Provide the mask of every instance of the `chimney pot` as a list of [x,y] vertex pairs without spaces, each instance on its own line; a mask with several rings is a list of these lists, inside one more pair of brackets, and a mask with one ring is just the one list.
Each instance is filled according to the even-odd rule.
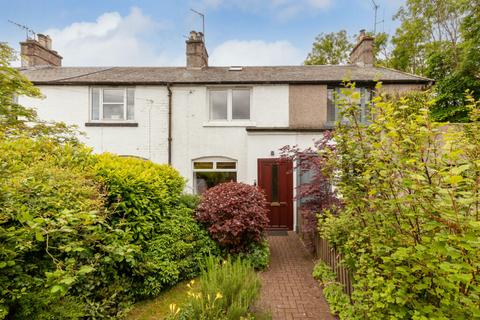
[[373,50],[374,38],[366,35],[365,29],[361,29],[358,38],[357,43],[353,49],[350,55],[350,64],[356,64],[362,66],[372,66],[374,62],[374,52]]
[[61,66],[62,58],[56,51],[52,50],[52,42],[51,38],[47,35],[37,34],[37,40],[33,39],[28,39],[25,41],[20,43],[21,47],[21,57],[22,67],[33,67],[45,65],[56,66]]
[[202,32],[191,31],[189,37],[186,42],[186,48],[187,68],[192,69],[200,69],[208,66],[208,55],[205,44],[203,34]]

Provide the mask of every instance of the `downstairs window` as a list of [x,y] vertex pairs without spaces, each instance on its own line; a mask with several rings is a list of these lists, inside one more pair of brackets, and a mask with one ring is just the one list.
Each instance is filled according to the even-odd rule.
[[231,159],[225,158],[204,158],[204,159],[193,160],[193,176],[194,192],[199,195],[206,191],[206,190],[219,184],[226,182],[237,182],[237,162]]

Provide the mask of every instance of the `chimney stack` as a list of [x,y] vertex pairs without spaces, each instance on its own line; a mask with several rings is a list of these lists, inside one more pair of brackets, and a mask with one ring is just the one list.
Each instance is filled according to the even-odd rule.
[[188,39],[186,42],[186,49],[187,69],[200,69],[208,67],[208,54],[206,49],[204,40],[204,36],[202,32],[191,31]]
[[374,45],[374,37],[368,36],[363,28],[358,36],[358,41],[352,51],[350,55],[350,64],[356,64],[360,66],[373,66],[374,60],[374,53],[373,49]]
[[21,59],[22,67],[51,66],[61,66],[62,58],[56,51],[52,50],[52,42],[51,38],[47,35],[37,34],[37,39],[28,39],[25,41],[20,43],[21,47]]

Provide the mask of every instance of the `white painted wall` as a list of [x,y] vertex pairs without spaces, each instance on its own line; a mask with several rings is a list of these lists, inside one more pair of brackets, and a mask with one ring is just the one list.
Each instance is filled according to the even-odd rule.
[[186,86],[182,87],[176,86],[172,88],[173,96],[173,134],[172,163],[188,181],[187,186],[188,190],[193,190],[193,181],[192,160],[203,157],[229,157],[238,161],[237,178],[239,182],[250,183],[254,182],[249,173],[248,135],[245,126],[270,127],[288,127],[289,118],[288,91],[288,85],[262,85],[252,87],[251,108],[251,119],[248,123],[244,121],[232,122],[209,122],[208,88],[204,86]]
[[[173,86],[172,151],[172,164],[187,180],[187,191],[193,191],[193,180],[192,160],[203,157],[227,157],[237,160],[237,180],[252,185],[257,179],[257,158],[271,158],[271,151],[275,151],[273,157],[278,157],[280,148],[286,145],[299,145],[303,147],[311,146],[320,135],[293,133],[248,133],[245,126],[270,127],[289,127],[289,85],[259,85],[251,87],[251,121],[247,122],[213,123],[209,122],[208,90],[207,86]],[[39,86],[46,99],[19,98],[19,104],[36,108],[41,119],[60,121],[76,126],[87,135],[81,139],[97,153],[110,152],[122,155],[132,155],[146,158],[158,163],[166,163],[168,159],[168,94],[165,86],[136,86],[135,95],[135,120],[139,127],[86,127],[85,123],[89,122],[89,86]],[[296,183],[294,174],[294,187]]]
[[47,120],[62,121],[70,125],[77,125],[80,131],[87,133],[81,139],[97,153],[108,152],[124,155],[132,155],[146,158],[158,163],[167,163],[168,97],[166,88],[161,86],[136,86],[135,93],[135,120],[139,127],[86,127],[85,123],[89,122],[89,86],[39,86],[45,99],[35,99],[24,97],[19,97],[19,103],[36,109],[41,119]]

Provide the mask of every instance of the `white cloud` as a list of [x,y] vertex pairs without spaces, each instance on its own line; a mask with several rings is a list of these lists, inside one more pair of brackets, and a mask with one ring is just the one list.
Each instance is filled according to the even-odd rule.
[[293,46],[289,41],[283,41],[267,42],[260,40],[243,41],[237,40],[229,40],[214,48],[210,57],[209,64],[219,66],[242,65],[298,65],[302,63],[304,57],[301,51]]
[[268,12],[274,14],[272,15],[281,20],[285,20],[301,14],[302,13],[315,13],[315,11],[320,11],[328,8],[335,2],[332,0],[203,0],[202,5],[203,8],[210,8],[217,9],[220,7],[235,7],[245,11],[257,13]]
[[184,63],[176,59],[170,59],[165,52],[158,52],[147,37],[153,35],[164,27],[161,23],[155,21],[143,14],[140,9],[134,7],[127,16],[122,16],[117,12],[104,13],[93,22],[76,22],[62,29],[49,29],[44,32],[52,37],[54,49],[58,51],[64,58],[63,65],[68,66],[81,66],[146,65],[170,65]]

